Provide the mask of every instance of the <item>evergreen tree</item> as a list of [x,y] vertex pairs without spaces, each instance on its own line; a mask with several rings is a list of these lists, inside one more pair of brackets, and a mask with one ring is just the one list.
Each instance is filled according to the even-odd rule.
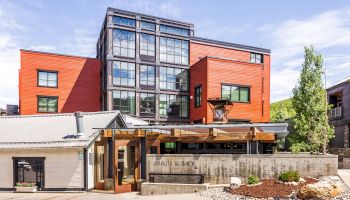
[[314,47],[305,47],[305,54],[304,56],[305,60],[302,66],[302,69],[298,83],[293,90],[292,104],[296,114],[293,120],[295,132],[290,138],[291,148],[292,152],[297,153],[301,151],[319,152],[326,153],[328,142],[329,144],[330,139],[334,137],[334,133],[333,128],[329,125],[327,112],[329,108],[326,94],[327,94],[322,81],[323,67],[323,59],[321,54],[315,52]]

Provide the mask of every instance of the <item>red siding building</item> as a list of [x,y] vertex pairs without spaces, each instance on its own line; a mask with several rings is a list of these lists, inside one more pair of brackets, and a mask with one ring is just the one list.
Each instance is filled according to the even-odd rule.
[[[264,49],[253,49],[253,47],[241,48],[236,47],[231,44],[210,40],[193,38],[190,44],[190,60],[191,64],[190,71],[190,121],[196,123],[231,122],[231,123],[240,122],[269,122],[270,118],[270,58],[269,51],[261,51]],[[229,98],[229,102],[224,100]]]
[[100,77],[100,63],[99,59],[48,53],[25,50],[21,50],[21,67],[19,73],[19,104],[20,114],[24,115],[42,113],[69,113],[77,111],[82,111],[87,112],[100,111],[100,90],[101,86]]

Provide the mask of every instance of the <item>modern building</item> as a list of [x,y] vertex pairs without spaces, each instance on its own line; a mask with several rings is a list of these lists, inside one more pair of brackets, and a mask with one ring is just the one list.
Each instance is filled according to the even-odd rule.
[[101,91],[100,66],[100,60],[94,58],[90,58],[68,55],[56,54],[21,49],[21,67],[19,73],[19,109],[21,115],[57,113],[70,113],[78,111],[91,112],[101,111],[100,98]]
[[329,103],[332,105],[332,109],[329,114],[330,123],[334,126],[335,134],[335,138],[331,141],[330,148],[331,152],[339,155],[340,162],[342,162],[344,158],[350,158],[350,143],[349,145],[350,136],[349,131],[350,133],[350,77],[344,78],[346,79],[341,80],[332,86],[327,89]]
[[133,116],[155,124],[216,123],[269,122],[270,86],[270,50],[262,48],[195,37],[193,24],[111,8],[108,8],[97,43],[97,59],[37,52],[22,50],[21,55],[20,86],[20,114],[31,114],[47,112],[68,112],[83,111],[87,112],[103,110],[107,111],[118,110],[123,114]]

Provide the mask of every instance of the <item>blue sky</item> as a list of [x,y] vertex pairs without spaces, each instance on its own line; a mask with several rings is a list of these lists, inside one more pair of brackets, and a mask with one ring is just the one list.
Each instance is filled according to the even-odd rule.
[[345,77],[350,76],[350,2],[345,0],[341,1],[311,0],[306,1],[298,0],[265,0],[242,0],[238,1],[226,0],[217,1],[203,0],[167,0],[161,1],[153,0],[101,0],[97,1],[89,0],[0,0],[0,107],[4,107],[6,103],[18,104],[18,70],[20,66],[19,48],[95,57],[95,46],[107,7],[112,7],[195,23],[195,34],[202,37],[268,48],[272,50],[271,77],[271,102],[290,97],[292,89],[297,82],[303,58],[303,46],[313,44],[324,56],[327,69],[327,82],[328,86]]

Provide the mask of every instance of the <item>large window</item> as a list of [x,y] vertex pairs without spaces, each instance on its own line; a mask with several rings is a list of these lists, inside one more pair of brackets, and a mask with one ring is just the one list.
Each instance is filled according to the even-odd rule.
[[188,117],[188,96],[175,95],[161,94],[160,93],[159,112],[160,116],[163,117]]
[[250,62],[253,63],[263,63],[263,56],[262,54],[252,53],[250,55]]
[[155,36],[150,34],[141,33],[140,46],[140,54],[143,55],[151,56],[155,56]]
[[113,55],[127,57],[135,57],[135,32],[117,29],[113,29]]
[[122,113],[126,114],[130,114],[135,115],[135,92],[127,91],[119,91],[115,90],[114,92],[113,90],[113,110],[118,110]]
[[135,19],[133,19],[117,16],[113,16],[113,23],[120,25],[128,26],[133,27],[135,27],[136,22]]
[[13,158],[14,180],[15,184],[30,184],[33,186],[37,186],[40,191],[44,186],[44,162],[45,158],[43,157],[15,157]]
[[250,87],[245,86],[227,85],[222,85],[222,98],[227,98],[231,100],[231,101],[240,102],[249,102],[250,100]]
[[149,93],[140,93],[140,115],[143,116],[153,116],[155,113],[155,94]]
[[171,90],[175,90],[188,91],[188,70],[184,69],[167,67],[160,67],[160,89]]
[[58,97],[44,96],[38,96],[38,100],[37,98],[38,103],[38,107],[37,111],[40,112],[58,112]]
[[163,62],[182,64],[187,65],[189,61],[188,60],[189,52],[188,41],[184,40],[173,39],[173,38],[160,37],[160,61]]
[[115,85],[130,86],[134,87],[135,85],[135,64],[133,63],[121,62],[117,61],[113,61],[113,84]]
[[188,29],[181,28],[165,25],[160,25],[160,32],[179,35],[185,36],[189,36],[189,32],[190,33]]
[[140,85],[143,86],[149,86],[153,88],[155,87],[155,68],[154,66],[142,65],[140,67]]
[[38,71],[38,82],[37,80],[38,86],[45,87],[57,87],[57,72],[47,71],[40,71],[42,70]]
[[141,21],[141,29],[152,30],[153,32],[156,28],[155,23],[148,22],[144,21]]
[[202,102],[202,96],[201,98],[202,94],[202,88],[201,86],[197,86],[196,88],[195,86],[195,107],[200,107]]

